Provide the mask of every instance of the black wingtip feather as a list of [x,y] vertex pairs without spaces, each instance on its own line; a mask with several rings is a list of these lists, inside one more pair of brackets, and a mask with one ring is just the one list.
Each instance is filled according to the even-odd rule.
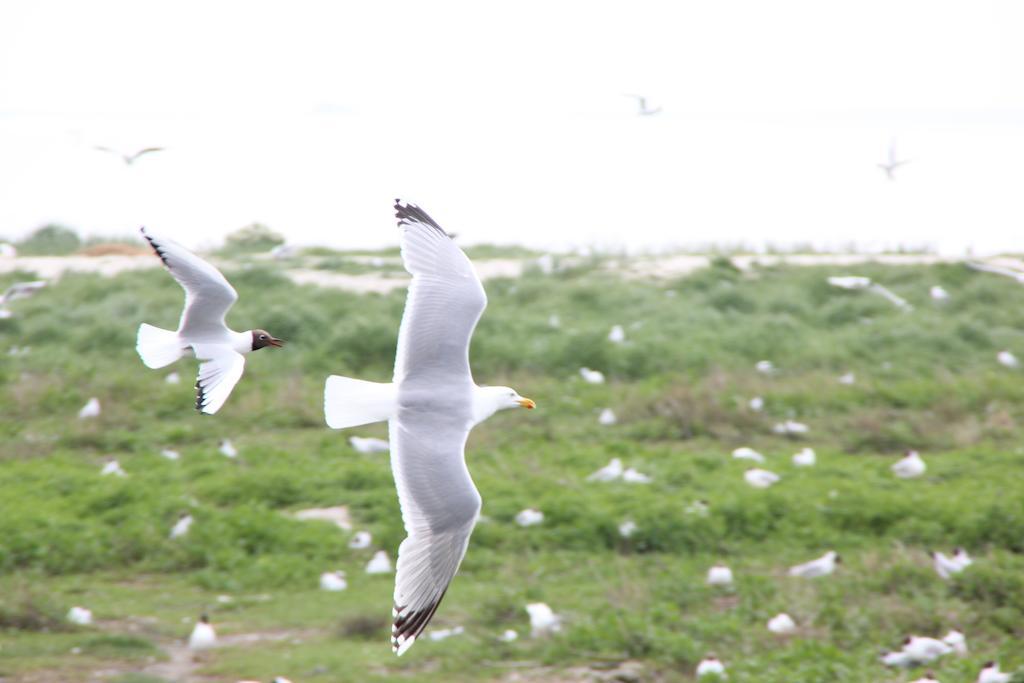
[[446,588],[436,600],[426,608],[413,612],[402,614],[404,607],[394,606],[395,611],[401,616],[396,616],[393,622],[391,640],[393,651],[397,652],[399,648],[399,638],[403,638],[403,643],[411,638],[418,639],[434,615],[446,593]]
[[145,227],[141,227],[140,230],[144,238],[161,260],[166,267],[170,267],[165,254],[162,249],[146,231]]
[[448,238],[452,237],[442,228],[424,211],[416,204],[396,198],[394,206],[399,226],[407,226],[413,223],[419,223],[435,229]]

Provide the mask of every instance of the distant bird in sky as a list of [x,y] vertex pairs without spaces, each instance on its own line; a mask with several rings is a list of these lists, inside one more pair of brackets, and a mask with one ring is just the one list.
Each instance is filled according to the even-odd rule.
[[632,94],[628,94],[624,96],[635,99],[637,102],[638,108],[637,112],[639,115],[646,116],[657,114],[662,111],[662,107],[652,108],[648,105],[647,98],[644,96]]
[[829,551],[821,557],[811,561],[791,567],[788,572],[790,576],[805,578],[816,578],[829,575],[833,573],[837,564],[841,562],[840,556],[834,551]]
[[246,354],[267,347],[280,347],[284,343],[260,328],[237,333],[226,326],[225,316],[238,297],[237,292],[216,268],[170,239],[152,235],[144,228],[140,231],[172,275],[185,291],[185,304],[177,331],[162,329],[143,323],[138,330],[136,350],[148,368],[161,368],[179,359],[190,349],[201,362],[196,383],[196,409],[206,414],[214,414],[220,409],[243,374]]
[[909,160],[899,160],[897,157],[895,140],[889,144],[888,153],[887,161],[876,165],[886,173],[886,177],[891,181],[895,180],[894,171],[899,167],[909,163]]
[[216,632],[210,622],[208,615],[204,613],[200,617],[199,621],[195,625],[188,639],[188,646],[191,651],[195,652],[199,652],[211,649],[216,646]]
[[112,154],[120,158],[127,166],[131,166],[140,158],[145,155],[162,151],[166,148],[160,147],[149,147],[140,149],[132,153],[126,153],[110,148],[102,146],[94,146],[95,150]]
[[891,469],[897,478],[908,479],[915,478],[924,474],[927,468],[925,463],[918,453],[913,450],[908,450],[901,459],[891,466]]

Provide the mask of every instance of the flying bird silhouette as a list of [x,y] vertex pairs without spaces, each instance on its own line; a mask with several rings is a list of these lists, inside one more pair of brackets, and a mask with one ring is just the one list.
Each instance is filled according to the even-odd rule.
[[160,147],[149,147],[138,150],[131,154],[127,154],[118,150],[113,149],[101,146],[95,146],[94,150],[110,153],[120,158],[126,165],[130,166],[134,164],[138,159],[144,155],[162,151],[166,148]]
[[654,115],[662,111],[662,107],[652,108],[648,106],[646,97],[639,95],[628,94],[625,96],[637,99],[638,107],[638,114],[644,116]]
[[901,160],[897,159],[895,140],[890,143],[888,151],[888,158],[886,162],[884,162],[876,165],[886,173],[887,178],[891,181],[895,180],[894,173],[895,169],[908,163],[909,163],[909,160]]

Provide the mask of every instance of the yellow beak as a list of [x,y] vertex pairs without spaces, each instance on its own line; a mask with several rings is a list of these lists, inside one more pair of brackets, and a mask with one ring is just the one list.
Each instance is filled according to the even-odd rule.
[[523,398],[517,402],[524,408],[531,409],[535,409],[536,405],[534,401],[528,398]]

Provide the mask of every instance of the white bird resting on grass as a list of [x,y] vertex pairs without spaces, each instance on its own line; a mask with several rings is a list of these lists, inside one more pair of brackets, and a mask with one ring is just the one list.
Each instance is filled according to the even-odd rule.
[[930,288],[929,293],[932,300],[940,302],[948,300],[950,297],[949,293],[941,286],[935,285]]
[[834,551],[828,551],[821,557],[808,562],[791,567],[788,571],[790,576],[806,578],[816,578],[826,576],[833,573],[838,563],[841,563],[841,557]]
[[561,631],[561,627],[562,618],[553,612],[551,608],[545,603],[528,603],[525,608],[529,616],[531,627],[531,637],[539,637],[549,635],[553,633]]
[[961,572],[974,562],[963,548],[956,548],[952,556],[948,556],[941,552],[932,551],[930,554],[933,560],[933,565],[936,571],[941,578],[948,579],[953,575]]
[[1002,350],[997,353],[997,362],[1007,368],[1018,368],[1020,365],[1019,361],[1013,353],[1007,350]]
[[611,329],[608,335],[608,341],[619,345],[625,341],[625,333],[623,327],[620,325],[614,325]]
[[382,421],[388,421],[392,468],[407,536],[399,548],[393,603],[392,648],[399,656],[408,650],[430,622],[462,561],[481,508],[481,499],[465,463],[465,443],[472,428],[498,411],[511,408],[534,408],[534,402],[503,386],[480,387],[474,382],[469,363],[469,347],[472,334],[487,304],[486,294],[472,263],[446,232],[417,205],[397,199],[394,207],[400,230],[401,254],[406,269],[412,276],[399,333],[392,383],[370,382],[332,375],[325,381],[324,406],[327,425],[337,430]]
[[171,449],[162,449],[160,452],[160,456],[164,458],[169,460],[176,461],[180,459],[180,454],[178,451]]
[[91,625],[93,622],[93,615],[90,609],[78,606],[74,606],[70,608],[66,618],[70,622],[79,625]]
[[260,328],[237,333],[226,326],[225,316],[238,297],[236,291],[216,268],[172,240],[150,234],[143,227],[142,234],[174,278],[185,290],[185,303],[177,330],[167,330],[144,323],[138,329],[136,350],[146,366],[153,369],[164,367],[176,361],[190,351],[201,361],[196,384],[196,409],[206,414],[214,414],[220,409],[243,374],[246,354],[267,347],[280,347],[284,343]]
[[717,564],[708,569],[706,580],[706,584],[713,586],[732,586],[734,578],[732,570],[727,566],[723,564]]
[[722,679],[727,678],[726,668],[720,660],[712,654],[709,654],[699,663],[696,669],[696,675],[698,679],[708,675],[715,675]]
[[603,467],[589,475],[586,479],[587,481],[606,482],[610,482],[615,480],[621,478],[624,469],[621,459],[617,458],[613,458]]
[[802,467],[814,466],[816,462],[816,456],[815,452],[812,448],[806,447],[792,456],[792,462],[795,466]]
[[967,655],[969,651],[966,640],[965,635],[961,632],[955,629],[951,629],[942,639],[942,641],[953,648],[954,652],[959,655],[963,656]]
[[914,661],[922,664],[926,664],[954,651],[952,647],[941,640],[935,638],[915,636],[911,635],[903,642],[903,652],[910,656]]
[[617,423],[617,418],[613,410],[609,408],[604,408],[601,412],[598,419],[599,424],[606,426],[610,426]]
[[226,457],[231,458],[236,458],[238,454],[238,451],[231,441],[230,439],[225,438],[220,441],[218,447],[219,452]]
[[363,530],[355,533],[347,546],[351,549],[364,549],[370,547],[372,540],[371,532]]
[[176,385],[180,383],[180,374],[177,372],[171,372],[165,376],[165,382],[169,384]]
[[989,661],[984,664],[976,680],[976,683],[1009,683],[1013,675],[1012,673],[1000,671],[999,665],[993,661]]
[[773,374],[775,371],[775,367],[773,363],[769,360],[759,360],[755,365],[755,369],[759,372],[763,374]]
[[548,323],[549,327],[556,329],[561,326],[561,322],[560,317],[556,314],[551,314],[548,319]]
[[881,296],[897,307],[906,312],[912,311],[913,307],[906,300],[900,297],[882,285],[875,283],[869,278],[861,276],[833,276],[827,278],[828,283],[835,287],[848,290],[865,290],[870,291]]
[[502,642],[515,642],[518,638],[518,634],[515,630],[511,629],[506,629],[498,639]]
[[843,374],[839,377],[837,381],[841,384],[847,386],[853,386],[856,382],[856,377],[855,373],[851,371]]
[[517,513],[515,520],[516,524],[522,527],[528,527],[538,525],[542,523],[544,518],[543,512],[534,508],[528,508]]
[[630,520],[626,520],[618,525],[618,531],[621,537],[625,538],[629,538],[637,531],[638,527],[634,521]]
[[198,652],[208,650],[216,646],[216,633],[206,614],[202,614],[199,620],[195,625],[188,639],[188,646],[191,651]]
[[767,622],[767,627],[770,632],[780,635],[785,635],[793,633],[797,630],[797,626],[794,620],[788,614],[783,612],[776,615]]
[[760,463],[765,462],[765,457],[760,453],[748,447],[739,447],[732,452],[732,457],[735,459],[748,460]]
[[338,570],[336,571],[322,573],[319,578],[319,586],[321,590],[332,592],[344,591],[347,587],[347,582],[343,571]]
[[764,489],[769,487],[780,481],[781,477],[773,472],[759,468],[749,468],[744,474],[745,481],[752,487]]
[[778,423],[773,426],[772,431],[777,434],[784,435],[797,436],[807,434],[810,428],[805,424],[791,420],[787,420],[781,423]]
[[169,535],[169,539],[175,539],[183,537],[189,532],[190,528],[194,522],[194,518],[189,514],[185,514],[179,518],[173,527]]
[[748,404],[750,409],[755,412],[761,412],[764,407],[764,399],[760,396],[755,396],[749,400]]
[[96,417],[101,414],[101,405],[99,399],[95,397],[91,397],[87,402],[80,410],[78,414],[78,419],[87,419]]
[[349,442],[353,449],[362,454],[385,453],[389,451],[389,445],[388,441],[382,439],[370,437],[363,437],[353,436],[349,438]]
[[125,477],[127,473],[123,469],[117,460],[111,460],[104,465],[101,469],[101,475],[105,476],[112,475],[119,477]]
[[652,479],[649,475],[644,474],[632,467],[624,470],[622,474],[622,480],[627,483],[644,484],[651,483]]
[[605,377],[602,372],[585,367],[581,367],[579,372],[584,381],[590,384],[601,384],[605,382]]
[[367,574],[388,574],[392,573],[392,564],[385,550],[378,550],[364,568]]
[[925,463],[918,453],[913,450],[908,450],[902,458],[891,466],[892,472],[899,478],[904,479],[917,478],[924,474],[927,468]]

